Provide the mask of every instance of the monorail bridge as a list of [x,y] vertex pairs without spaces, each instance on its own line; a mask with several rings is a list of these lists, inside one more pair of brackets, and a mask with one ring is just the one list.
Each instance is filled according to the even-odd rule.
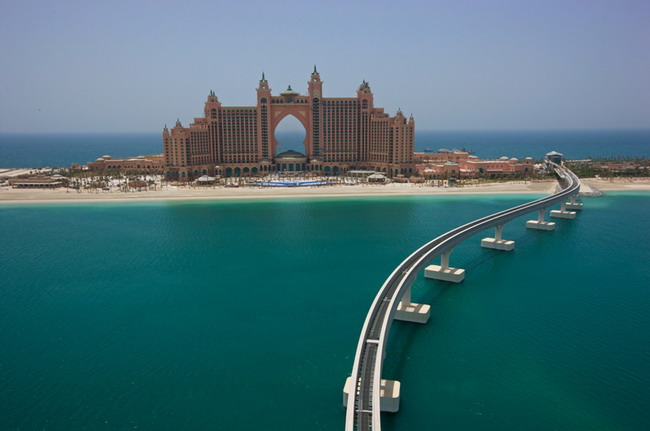
[[[384,356],[390,328],[394,319],[422,323],[426,323],[429,319],[430,305],[411,303],[411,286],[420,270],[425,269],[425,277],[452,282],[461,282],[464,277],[464,270],[450,267],[449,260],[453,247],[477,233],[492,227],[496,228],[495,238],[484,238],[481,243],[483,247],[507,251],[514,249],[514,242],[500,238],[505,223],[531,212],[538,211],[538,218],[526,223],[527,228],[549,231],[555,229],[555,223],[543,220],[546,208],[561,202],[561,209],[551,211],[551,217],[570,219],[575,218],[575,211],[583,206],[575,200],[580,188],[580,181],[577,176],[563,166],[546,160],[554,170],[561,188],[559,192],[549,196],[486,216],[449,231],[425,244],[405,259],[392,273],[384,283],[375,298],[367,314],[359,339],[351,375],[346,382],[344,390],[344,405],[346,409],[346,431],[367,430],[377,431],[381,429],[381,411],[397,412],[399,408],[399,382],[381,379]],[[441,256],[440,265],[429,265],[432,259]]]

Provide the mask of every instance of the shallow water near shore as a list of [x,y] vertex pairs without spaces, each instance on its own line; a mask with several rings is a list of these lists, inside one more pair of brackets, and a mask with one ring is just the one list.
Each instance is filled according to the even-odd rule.
[[[377,197],[360,199],[282,199],[270,201],[157,202],[4,206],[0,210],[0,429],[147,429],[166,430],[189,429],[343,429],[342,386],[351,369],[359,332],[373,296],[396,265],[422,243],[466,221],[534,199],[529,195]],[[432,303],[432,321],[423,326],[395,322],[383,377],[402,381],[401,412],[383,416],[384,429],[546,430],[551,429],[642,430],[650,419],[646,407],[650,401],[650,317],[647,312],[650,301],[650,234],[644,216],[650,212],[650,193],[612,193],[606,198],[585,200],[585,210],[573,221],[559,220],[555,232],[526,231],[523,218],[506,225],[504,237],[517,241],[515,252],[501,253],[479,248],[480,234],[455,248],[450,263],[467,269],[466,282],[455,286],[418,278],[414,286],[413,300]]]

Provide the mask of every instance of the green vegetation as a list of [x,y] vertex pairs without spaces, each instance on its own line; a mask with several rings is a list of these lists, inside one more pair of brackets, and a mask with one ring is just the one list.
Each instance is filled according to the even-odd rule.
[[618,158],[612,159],[604,159],[565,161],[566,166],[579,176],[583,178],[596,177],[646,177],[650,176],[650,159],[642,158],[627,160]]

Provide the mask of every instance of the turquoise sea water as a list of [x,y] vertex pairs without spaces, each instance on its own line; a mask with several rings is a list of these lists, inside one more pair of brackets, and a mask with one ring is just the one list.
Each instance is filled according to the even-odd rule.
[[[530,200],[531,195],[511,195],[205,202],[0,205],[0,430],[88,430],[343,429],[342,386],[351,369],[356,343],[366,311],[379,287],[395,266],[419,245],[461,223]],[[507,224],[503,236],[517,242],[515,252],[503,253],[479,248],[481,234],[456,247],[450,264],[467,269],[465,282],[456,286],[419,278],[414,286],[413,300],[432,303],[432,317],[428,325],[394,323],[383,377],[402,381],[401,413],[384,416],[384,430],[549,430],[644,430],[650,422],[650,312],[650,237],[646,217],[650,212],[650,193],[612,193],[606,198],[585,200],[585,210],[573,221],[560,220],[555,232],[526,231],[523,218]]]
[[[473,150],[479,158],[488,159],[504,156],[523,158],[529,156],[539,160],[550,150],[558,150],[571,159],[613,157],[650,157],[650,129],[614,130],[472,131],[416,131],[415,142],[415,151],[462,148]],[[0,133],[0,168],[33,167],[67,167],[72,163],[86,164],[105,154],[115,157],[162,153],[161,133],[153,133],[33,134]],[[306,132],[278,131],[279,151],[292,149],[301,152],[305,151],[302,141]]]

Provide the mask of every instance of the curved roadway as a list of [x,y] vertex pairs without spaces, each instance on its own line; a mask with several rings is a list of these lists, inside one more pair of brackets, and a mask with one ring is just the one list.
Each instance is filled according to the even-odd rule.
[[436,238],[422,246],[402,262],[387,279],[376,296],[367,315],[358,344],[351,376],[356,383],[349,394],[346,417],[346,431],[363,430],[381,430],[380,401],[380,384],[384,352],[390,329],[396,309],[406,289],[410,287],[420,271],[434,259],[476,233],[502,224],[536,210],[545,209],[579,192],[580,182],[577,176],[564,167],[551,163],[562,188],[558,193],[481,218],[454,229]]

